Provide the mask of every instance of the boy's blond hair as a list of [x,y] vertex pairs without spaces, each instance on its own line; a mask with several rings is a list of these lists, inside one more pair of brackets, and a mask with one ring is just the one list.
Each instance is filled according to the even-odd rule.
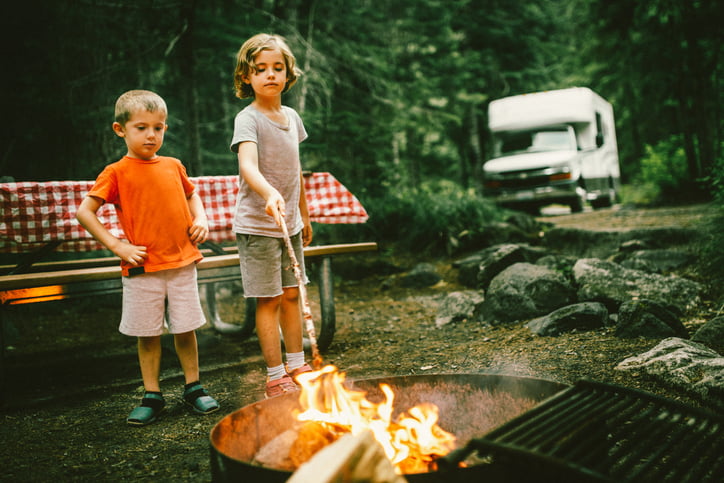
[[168,113],[167,107],[165,101],[157,94],[151,91],[145,90],[133,90],[123,93],[116,102],[115,109],[115,121],[124,126],[130,119],[133,113],[139,110],[145,110],[149,112],[159,112]]
[[234,75],[234,84],[236,96],[242,99],[247,98],[254,97],[254,92],[251,86],[243,81],[257,70],[255,59],[258,54],[265,50],[279,50],[285,61],[287,73],[287,80],[285,88],[282,92],[287,92],[294,84],[302,73],[300,69],[296,66],[296,60],[294,56],[283,37],[271,34],[257,34],[246,41],[241,47],[237,55],[237,63]]

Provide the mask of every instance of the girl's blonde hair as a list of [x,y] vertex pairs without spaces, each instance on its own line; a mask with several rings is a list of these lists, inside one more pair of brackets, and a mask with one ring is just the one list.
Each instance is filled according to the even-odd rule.
[[277,35],[267,34],[257,34],[246,41],[241,47],[237,55],[237,62],[234,74],[234,79],[235,95],[241,99],[254,97],[254,93],[250,84],[243,81],[257,71],[257,68],[255,60],[258,54],[265,50],[278,50],[282,55],[285,61],[287,74],[287,80],[285,88],[282,92],[287,92],[294,84],[302,73],[296,66],[296,60],[294,56],[283,37]]
[[165,101],[157,94],[151,91],[145,90],[132,90],[124,93],[117,99],[115,107],[115,121],[124,126],[129,120],[134,112],[141,110],[145,110],[149,112],[157,112],[168,113]]

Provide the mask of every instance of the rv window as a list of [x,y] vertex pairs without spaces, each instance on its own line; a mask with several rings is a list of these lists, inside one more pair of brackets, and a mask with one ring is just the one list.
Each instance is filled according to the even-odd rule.
[[596,146],[601,147],[604,143],[604,136],[602,122],[602,117],[600,113],[596,112],[595,116],[596,120]]
[[577,149],[574,135],[571,128],[564,127],[556,129],[501,133],[499,135],[500,155],[507,155],[525,152],[535,152],[565,150],[573,150]]

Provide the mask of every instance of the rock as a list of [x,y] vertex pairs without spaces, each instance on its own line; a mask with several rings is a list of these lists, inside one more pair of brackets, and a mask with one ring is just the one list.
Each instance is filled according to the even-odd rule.
[[[496,245],[482,250],[463,259],[454,262],[452,266],[458,269],[458,280],[462,285],[472,288],[479,288],[478,277],[481,271],[481,266],[489,265],[489,261],[495,253],[501,254],[507,252],[510,263],[515,263],[523,261],[522,253],[514,248],[518,246],[513,244],[506,244],[504,245]],[[505,247],[511,247],[506,249]]]
[[523,262],[533,262],[547,253],[544,249],[523,244],[499,244],[487,248],[461,260],[454,262],[453,266],[459,269],[458,281],[464,286],[486,290],[491,280],[503,270],[516,263]]
[[697,330],[691,338],[691,340],[705,345],[710,348],[720,353],[724,353],[724,316],[718,316],[704,324],[704,325]]
[[688,331],[676,315],[661,305],[651,300],[634,300],[622,304],[619,309],[615,335],[622,338],[633,338],[640,337],[660,339],[670,337],[688,338]]
[[635,240],[636,242],[652,249],[679,246],[689,246],[700,239],[700,231],[694,228],[673,227],[640,228],[622,232],[620,238],[623,242]]
[[484,300],[484,294],[479,291],[469,290],[467,291],[458,291],[449,293],[439,307],[435,322],[437,327],[441,327],[450,323],[466,320],[470,320],[474,319],[475,314]]
[[651,273],[667,273],[684,267],[692,262],[694,258],[692,255],[680,251],[663,249],[657,249],[653,250],[638,250],[631,252],[622,252],[613,257],[612,260],[626,268],[644,271]]
[[619,247],[619,252],[629,253],[640,250],[647,250],[651,248],[646,242],[640,240],[634,239],[630,239],[632,240],[627,240],[621,243]]
[[648,352],[626,359],[616,366],[616,370],[629,371],[640,371],[650,376],[659,382],[699,396],[705,401],[713,404],[724,409],[724,357],[701,344],[679,338],[673,337],[664,340]]
[[575,282],[578,286],[578,300],[583,301],[598,301],[604,303],[611,311],[615,311],[620,304],[633,299],[648,299],[659,303],[671,310],[683,312],[697,307],[701,303],[700,296],[704,288],[699,284],[690,280],[673,276],[665,276],[628,269],[612,262],[593,258],[578,259],[573,268],[573,275]]
[[491,280],[506,268],[516,263],[522,262],[525,260],[523,252],[519,245],[508,244],[504,245],[499,245],[480,261],[476,278],[478,288],[485,290],[488,288]]
[[567,306],[559,309],[547,315],[530,321],[527,326],[532,332],[540,336],[557,336],[565,332],[569,332],[573,330],[591,330],[606,326],[608,319],[608,311],[603,304],[595,302],[585,302]]
[[576,257],[561,255],[549,254],[541,257],[535,261],[535,264],[549,268],[562,274],[571,281],[573,280],[572,273],[572,269],[578,259]]
[[543,240],[544,245],[559,252],[584,257],[607,258],[616,254],[617,247],[627,246],[628,251],[633,247],[644,247],[653,249],[669,247],[690,245],[692,241],[698,239],[699,235],[698,230],[687,228],[671,227],[638,229],[626,231],[594,231],[563,227],[555,227],[545,232]]
[[506,243],[527,243],[533,241],[534,238],[537,238],[537,234],[533,235],[527,233],[519,227],[511,223],[500,222],[490,224],[482,227],[482,239],[480,242],[485,246],[491,246]]
[[575,290],[562,274],[548,268],[527,263],[517,263],[504,270],[492,280],[486,293],[482,308],[483,320],[490,323],[508,323],[520,320],[525,320],[547,314],[558,308],[568,305],[575,301]]
[[553,225],[549,223],[544,224],[538,221],[535,217],[520,211],[514,211],[507,217],[505,221],[510,224],[517,227],[525,233],[535,237],[540,236],[541,229],[545,226],[552,227]]
[[442,278],[437,272],[433,264],[427,263],[419,263],[407,274],[401,277],[401,286],[409,288],[421,288],[434,285],[439,282]]
[[564,253],[579,257],[592,257],[605,258],[614,254],[617,246],[620,242],[620,233],[616,232],[594,231],[563,227],[555,227],[545,232],[543,239],[543,244],[550,249],[560,253]]

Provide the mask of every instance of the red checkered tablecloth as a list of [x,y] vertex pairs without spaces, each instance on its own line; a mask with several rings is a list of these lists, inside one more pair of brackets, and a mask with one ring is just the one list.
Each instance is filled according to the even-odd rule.
[[[93,185],[95,181],[59,181],[55,182],[34,182],[0,183],[0,252],[13,253],[22,253],[36,250],[50,242],[63,241],[57,251],[90,251],[103,249],[75,219],[76,210],[83,198]],[[328,224],[341,224],[364,223],[369,217],[357,198],[329,173],[321,172],[305,176],[305,186],[311,221]],[[204,205],[209,221],[210,233],[209,240],[216,242],[231,241],[235,239],[231,229],[238,186],[238,176],[206,176],[192,178]],[[103,205],[98,213],[99,218],[115,237],[123,238],[123,233],[112,205]]]

